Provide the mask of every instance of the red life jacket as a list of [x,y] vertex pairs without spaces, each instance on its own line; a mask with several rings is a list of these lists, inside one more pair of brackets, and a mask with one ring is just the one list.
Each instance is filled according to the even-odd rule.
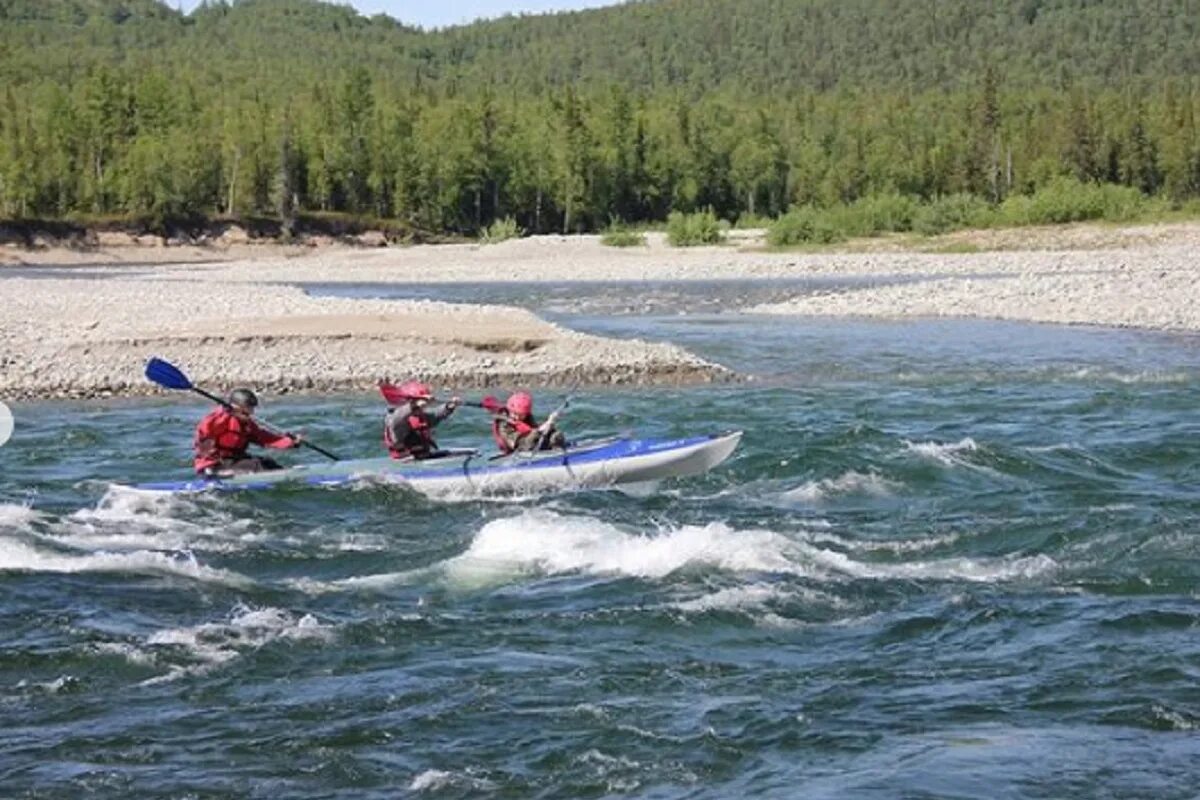
[[225,459],[238,459],[244,457],[246,449],[252,443],[267,447],[286,447],[291,445],[291,438],[264,431],[252,420],[241,420],[225,408],[216,408],[200,421],[196,429],[194,441],[195,454],[194,465],[198,472],[219,464]]
[[493,420],[492,431],[493,437],[502,453],[509,454],[514,451],[502,434],[502,426],[506,424],[510,426],[516,430],[518,437],[522,437],[536,430],[536,427],[518,419],[497,417]]
[[410,432],[403,442],[396,442],[389,423],[392,411],[385,419],[383,429],[383,439],[391,457],[395,459],[424,456],[437,448],[436,443],[433,437],[433,428],[425,414],[421,413],[410,413],[405,420]]

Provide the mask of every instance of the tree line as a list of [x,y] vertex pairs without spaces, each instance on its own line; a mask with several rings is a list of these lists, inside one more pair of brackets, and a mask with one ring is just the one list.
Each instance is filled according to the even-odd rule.
[[[1174,19],[1192,0],[1132,0],[1128,3],[998,2],[972,23],[962,4],[756,0],[644,3],[555,17],[515,18],[429,34],[333,5],[262,0],[206,5],[188,17],[148,0],[3,0],[0,5],[0,218],[138,217],[156,222],[265,214],[288,222],[301,212],[334,212],[392,220],[427,231],[473,233],[509,216],[528,232],[584,231],[709,208],[723,218],[778,216],[794,206],[834,206],[885,193],[929,200],[965,192],[996,204],[1069,175],[1083,182],[1120,184],[1179,203],[1200,198],[1200,88],[1194,47],[1184,54],[1155,50],[1155,36],[1195,39],[1198,17]],[[1079,30],[1058,47],[1065,54],[1097,31],[1124,30],[1107,48],[1092,47],[1078,74],[1064,73],[1061,53],[1047,74],[1039,74],[1044,58],[1019,36],[1049,16],[1048,30]],[[937,28],[951,34],[950,44],[897,59],[888,75],[889,52],[851,55],[848,48],[871,43],[890,21],[904,42]],[[777,66],[804,60],[787,43],[818,35],[828,33],[826,45],[790,78]],[[704,53],[684,53],[672,32],[688,31],[717,49],[718,74],[708,75]],[[580,37],[604,24],[632,37],[626,47],[610,33],[585,45]],[[959,41],[987,34],[999,42],[981,57]],[[676,53],[639,67],[627,65],[628,49],[651,53]],[[1127,8],[1140,4],[1170,12],[1133,23]],[[787,33],[798,18],[809,21],[804,34]],[[943,74],[963,62],[951,81]]]

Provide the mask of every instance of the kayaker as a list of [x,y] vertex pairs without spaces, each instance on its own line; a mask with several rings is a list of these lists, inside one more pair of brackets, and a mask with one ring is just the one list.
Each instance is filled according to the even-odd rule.
[[533,397],[529,392],[519,391],[514,393],[507,399],[502,413],[497,413],[493,420],[493,436],[501,452],[507,454],[520,450],[525,451],[559,449],[566,446],[565,435],[555,427],[558,415],[557,411],[550,414],[545,421],[539,424],[533,416]]
[[249,444],[274,449],[298,448],[303,438],[299,435],[283,434],[263,429],[252,419],[259,402],[256,396],[250,389],[238,388],[229,395],[227,406],[218,407],[203,418],[197,426],[194,439],[195,456],[194,466],[197,473],[207,476],[225,476],[241,473],[281,469],[281,465],[271,458],[246,455]]
[[384,442],[392,458],[399,459],[409,458],[422,459],[438,455],[438,448],[433,436],[433,429],[444,420],[450,417],[462,401],[456,395],[435,412],[426,411],[427,405],[435,399],[433,391],[428,385],[416,380],[409,380],[385,393],[390,405],[384,421]]

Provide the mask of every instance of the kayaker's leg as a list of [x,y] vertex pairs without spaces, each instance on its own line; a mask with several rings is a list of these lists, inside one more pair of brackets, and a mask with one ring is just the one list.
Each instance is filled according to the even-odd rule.
[[541,450],[548,450],[563,449],[567,446],[565,436],[561,431],[555,430],[542,441]]
[[282,465],[270,458],[264,457],[248,457],[236,459],[225,459],[211,474],[215,477],[225,477],[233,475],[262,472],[283,469]]

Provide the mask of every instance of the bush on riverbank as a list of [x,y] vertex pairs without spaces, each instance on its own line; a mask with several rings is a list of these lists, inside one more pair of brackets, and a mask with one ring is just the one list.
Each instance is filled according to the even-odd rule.
[[822,208],[807,206],[793,209],[768,226],[768,241],[776,247],[802,244],[826,244],[838,242],[853,237],[872,236],[884,233],[911,231],[922,208],[915,199],[894,193],[889,193],[863,198],[851,204]]
[[[837,243],[850,238],[909,232],[931,236],[964,229],[1059,224],[1089,221],[1131,222],[1161,218],[1172,213],[1164,200],[1148,198],[1135,188],[1112,184],[1083,183],[1072,178],[1064,177],[1054,180],[1032,194],[1014,194],[996,206],[975,195],[964,193],[951,194],[922,203],[910,197],[897,194],[875,195],[852,203],[826,207],[805,206],[795,207],[768,225],[767,242],[774,247]],[[1181,207],[1178,213],[1188,216],[1187,207]]]
[[494,221],[491,225],[482,231],[479,238],[482,244],[493,244],[512,239],[521,237],[524,232],[513,217],[509,216]]
[[804,244],[828,244],[842,241],[847,238],[845,232],[837,227],[830,210],[817,209],[811,206],[794,208],[771,224],[767,232],[767,240],[772,246],[783,247]]
[[992,208],[983,200],[971,194],[959,193],[938,198],[921,206],[914,217],[913,230],[917,233],[928,236],[966,228],[991,227],[994,223],[994,214]]
[[667,232],[668,242],[673,246],[680,247],[719,244],[724,238],[720,222],[711,208],[703,211],[689,214],[678,212],[670,212],[667,222]]
[[1139,218],[1149,209],[1148,200],[1137,189],[1113,184],[1085,184],[1071,178],[1059,178],[1031,195],[1012,195],[996,210],[999,222],[1006,225],[1027,225],[1054,224],[1098,220],[1126,222]]
[[619,247],[634,247],[646,245],[646,237],[644,232],[631,230],[622,222],[614,219],[601,235],[601,243],[606,246]]

